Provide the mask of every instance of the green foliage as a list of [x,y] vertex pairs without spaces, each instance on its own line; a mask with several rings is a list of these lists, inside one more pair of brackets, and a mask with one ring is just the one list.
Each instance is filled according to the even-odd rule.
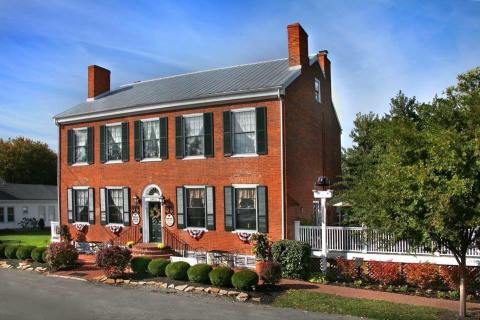
[[7,245],[7,246],[4,251],[5,255],[6,258],[11,259],[16,259],[16,253],[17,249],[21,246],[17,245]]
[[57,167],[56,168],[57,158],[56,153],[49,149],[48,145],[39,141],[35,141],[21,137],[5,140],[0,138],[0,178],[2,178],[7,182],[14,183],[41,184],[56,185]]
[[254,243],[252,250],[255,255],[257,261],[266,261],[271,260],[271,243],[268,239],[268,235],[261,233],[256,233],[252,235],[252,240]]
[[154,276],[159,276],[163,277],[167,274],[165,274],[165,270],[168,264],[170,264],[170,261],[162,258],[156,258],[158,259],[153,259],[148,265],[148,272]]
[[45,253],[47,248],[45,247],[37,247],[33,249],[31,253],[31,258],[35,261],[41,263],[42,263],[46,262],[44,258],[44,253]]
[[42,260],[45,262],[47,262],[48,254],[48,250],[45,250],[42,254]]
[[205,264],[198,264],[189,268],[187,272],[189,281],[199,283],[210,284],[210,281],[209,274],[213,268],[209,265]]
[[316,283],[325,284],[329,282],[327,278],[323,273],[319,272],[311,274],[308,280],[309,282]]
[[272,246],[272,255],[274,260],[280,263],[282,271],[282,275],[284,278],[297,279],[306,279],[308,275],[311,262],[311,247],[306,243],[294,240],[281,240],[276,242]]
[[231,278],[231,282],[234,288],[238,289],[236,290],[248,291],[252,290],[257,284],[259,279],[257,274],[253,271],[249,270],[242,270],[233,274]]
[[231,268],[227,267],[220,267],[213,269],[209,274],[210,281],[214,286],[221,287],[231,287],[232,283],[231,284],[231,279],[234,272]]
[[26,260],[31,258],[31,254],[34,248],[36,247],[32,246],[21,246],[17,249],[16,254],[17,259],[22,260]]
[[147,273],[149,263],[153,260],[147,257],[133,257],[130,262],[130,266],[133,272],[139,274],[143,274]]
[[5,249],[7,246],[7,244],[1,244],[0,242],[0,259],[6,258],[5,257]]
[[176,280],[188,280],[188,277],[187,272],[190,267],[190,266],[187,262],[181,261],[176,261],[178,262],[173,262],[167,265],[165,271],[166,276],[171,279]]

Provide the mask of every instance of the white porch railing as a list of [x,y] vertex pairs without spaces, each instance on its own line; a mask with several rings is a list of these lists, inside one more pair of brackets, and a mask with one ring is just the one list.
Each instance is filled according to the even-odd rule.
[[[322,257],[342,256],[363,258],[367,260],[374,260],[404,262],[428,262],[442,264],[456,264],[452,253],[445,248],[434,249],[433,244],[431,247],[415,248],[406,240],[394,242],[392,235],[359,227],[346,227],[326,226],[326,248],[323,247],[322,238],[323,226],[302,226],[297,220],[295,223],[295,239],[310,244],[314,255]],[[480,265],[480,249],[473,247],[467,251],[468,265]]]

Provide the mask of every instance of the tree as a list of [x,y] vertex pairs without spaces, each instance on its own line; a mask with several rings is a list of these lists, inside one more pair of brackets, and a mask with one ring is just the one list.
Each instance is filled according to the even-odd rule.
[[7,182],[13,183],[40,184],[56,185],[57,167],[57,157],[55,153],[49,149],[47,144],[21,137],[6,140],[0,139],[0,177]]
[[344,151],[345,187],[341,192],[339,198],[352,204],[351,220],[394,235],[396,240],[408,239],[415,247],[434,243],[437,249],[446,248],[452,252],[460,268],[460,301],[459,316],[464,317],[466,313],[465,290],[466,257],[468,249],[480,242],[480,68],[476,68],[458,76],[458,82],[455,86],[449,87],[441,97],[435,97],[430,104],[421,104],[414,98],[408,98],[401,92],[391,100],[391,110],[385,115],[380,117],[372,114],[358,115],[352,133],[353,147]]

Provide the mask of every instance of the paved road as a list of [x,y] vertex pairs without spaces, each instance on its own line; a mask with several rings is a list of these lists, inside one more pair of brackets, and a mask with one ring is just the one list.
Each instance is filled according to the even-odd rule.
[[342,320],[354,318],[319,314],[252,304],[245,304],[232,302],[225,299],[201,295],[168,293],[164,291],[154,291],[143,288],[131,288],[113,287],[105,285],[68,279],[49,277],[35,273],[10,270],[0,270],[0,320],[34,320],[79,319],[83,320],[96,319],[132,320],[143,319],[149,320],[198,319],[212,320],[217,319],[235,320],[262,319],[268,320],[289,319],[301,320],[308,319]]

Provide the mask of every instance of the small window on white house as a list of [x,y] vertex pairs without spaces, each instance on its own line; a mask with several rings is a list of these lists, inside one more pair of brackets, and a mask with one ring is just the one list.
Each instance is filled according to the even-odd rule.
[[0,207],[0,223],[4,223],[5,222],[5,218],[4,209],[3,207]]
[[317,102],[321,103],[321,87],[320,80],[316,78],[315,79],[315,98]]
[[234,137],[233,140],[233,148],[234,154],[252,154],[256,153],[256,115],[255,110],[249,110],[245,111],[238,111],[232,112],[233,128]]
[[87,129],[85,128],[86,129],[82,129],[74,130],[74,162],[77,163],[87,163],[87,147],[88,149]]
[[106,126],[107,137],[106,141],[107,147],[107,161],[115,161],[122,160],[122,125],[120,124],[118,125]]
[[46,218],[46,206],[39,206],[38,209],[38,216],[39,220],[41,218],[45,220]]
[[123,223],[123,189],[107,189],[108,223]]
[[10,222],[14,222],[15,220],[15,216],[14,207],[8,207],[7,210],[7,221]]

